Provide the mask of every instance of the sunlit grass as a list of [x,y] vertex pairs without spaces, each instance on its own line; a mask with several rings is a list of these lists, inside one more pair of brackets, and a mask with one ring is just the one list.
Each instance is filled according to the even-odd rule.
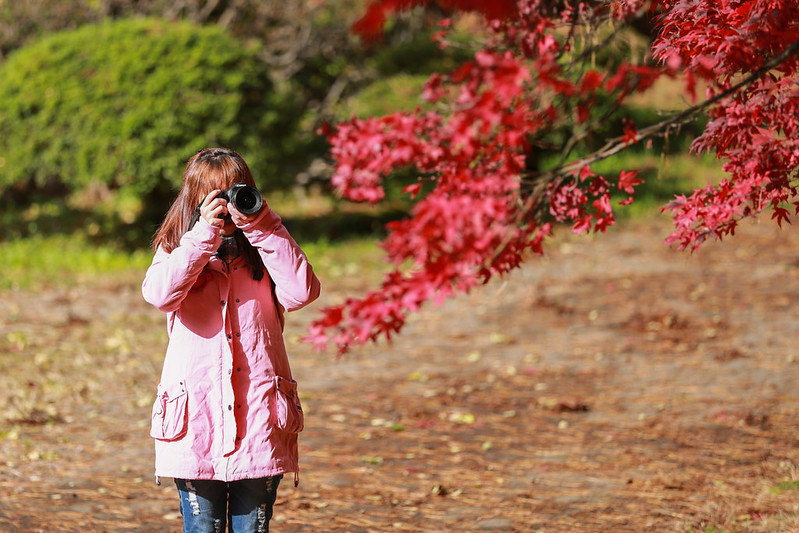
[[710,184],[718,183],[723,174],[720,162],[711,156],[700,157],[690,154],[661,155],[654,153],[628,153],[615,158],[603,161],[592,166],[593,171],[612,179],[618,177],[620,170],[639,170],[638,177],[645,181],[635,188],[635,201],[627,206],[613,205],[617,216],[621,221],[651,216],[660,212],[665,205],[678,195],[689,195],[695,190]]
[[419,75],[399,74],[389,78],[376,81],[360,92],[356,97],[350,98],[338,106],[336,110],[336,115],[339,120],[347,120],[353,116],[363,118],[387,115],[401,110],[411,111],[425,103],[420,97],[424,85],[428,79],[428,75]]
[[143,250],[132,252],[122,250],[110,245],[98,245],[89,243],[85,237],[79,235],[61,235],[39,236],[0,242],[0,255],[3,259],[4,267],[0,273],[0,288],[30,288],[34,289],[52,286],[57,287],[88,279],[101,275],[109,275],[135,269],[145,268],[150,261],[149,252]]
[[[0,242],[0,256],[4,261],[4,267],[0,272],[0,289],[22,289],[37,290],[67,286],[100,278],[136,276],[143,276],[152,259],[150,249],[142,249],[132,252],[119,249],[109,245],[99,245],[88,242],[82,235],[50,235]],[[320,277],[345,284],[350,279],[377,281],[386,267],[382,250],[378,248],[374,237],[360,237],[333,243],[323,239],[313,242],[306,242],[301,245]]]

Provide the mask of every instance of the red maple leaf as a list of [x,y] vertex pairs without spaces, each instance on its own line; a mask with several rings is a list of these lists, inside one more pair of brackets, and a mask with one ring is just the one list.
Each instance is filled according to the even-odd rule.
[[[336,170],[331,182],[344,198],[378,203],[385,195],[383,185],[395,170],[412,167],[425,177],[425,195],[419,182],[404,189],[416,202],[407,218],[387,225],[388,235],[382,243],[393,269],[377,289],[328,310],[312,325],[309,337],[318,347],[333,341],[340,349],[397,334],[409,314],[430,300],[436,302],[521,266],[530,251],[544,253],[543,240],[552,233],[553,221],[570,225],[575,232],[603,231],[615,222],[609,193],[614,189],[628,195],[620,204],[632,203],[636,186],[643,182],[635,169],[621,171],[616,181],[596,173],[592,166],[636,143],[667,135],[686,122],[704,114],[708,119],[691,145],[694,152],[710,152],[723,160],[724,179],[678,196],[663,209],[673,215],[674,231],[665,241],[693,250],[711,238],[733,235],[740,219],[770,210],[777,224],[790,223],[788,205],[799,211],[795,174],[799,161],[799,4],[794,0],[610,0],[604,10],[585,2],[567,3],[565,8],[542,0],[379,0],[371,2],[353,30],[372,40],[381,34],[386,18],[401,9],[434,4],[447,11],[470,11],[484,14],[487,38],[485,48],[453,71],[433,74],[424,89],[424,98],[437,103],[435,109],[339,123],[327,131]],[[686,100],[696,102],[698,81],[707,88],[707,100],[648,126],[622,118],[623,135],[592,145],[604,134],[608,113],[598,103],[624,108],[630,97],[647,89],[661,76],[684,76]],[[624,34],[619,27],[649,15],[658,26],[644,62],[629,46],[614,46]],[[575,52],[573,33],[591,31],[603,26],[610,37],[589,55]],[[554,158],[552,146],[563,149]]]

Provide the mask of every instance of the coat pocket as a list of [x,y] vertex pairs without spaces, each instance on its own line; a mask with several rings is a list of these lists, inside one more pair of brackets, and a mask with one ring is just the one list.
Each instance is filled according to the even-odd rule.
[[155,439],[167,441],[173,441],[182,438],[187,433],[187,394],[184,382],[180,382],[166,387],[159,384],[156,399],[152,411],[152,422],[150,434]]
[[297,391],[297,385],[296,381],[276,376],[274,379],[274,403],[271,412],[272,421],[275,426],[280,429],[292,433],[298,433],[304,429],[304,415],[299,397]]

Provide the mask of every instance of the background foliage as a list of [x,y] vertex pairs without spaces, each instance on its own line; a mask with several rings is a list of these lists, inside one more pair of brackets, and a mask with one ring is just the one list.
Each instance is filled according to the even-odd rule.
[[[0,96],[6,111],[0,118],[0,166],[0,253],[17,258],[21,265],[66,264],[56,258],[66,238],[80,248],[95,246],[105,254],[124,245],[123,255],[145,247],[175,193],[184,162],[200,147],[216,143],[233,145],[244,153],[256,173],[256,177],[294,235],[306,246],[319,242],[326,258],[341,240],[384,234],[384,223],[405,216],[409,205],[401,189],[416,177],[412,170],[395,173],[385,186],[389,202],[379,207],[358,206],[340,199],[329,188],[330,169],[327,140],[318,133],[323,123],[411,110],[425,104],[420,98],[421,87],[431,73],[448,71],[473,56],[486,40],[479,17],[448,13],[435,6],[403,12],[386,21],[380,42],[367,43],[354,36],[349,28],[365,8],[362,0],[280,2],[276,0],[136,0],[31,0],[27,2],[0,1]],[[639,201],[628,210],[651,212],[676,192],[706,183],[718,169],[712,160],[700,168],[684,156],[686,134],[671,139],[666,154],[643,148],[607,162],[607,173],[638,165],[649,179],[638,188]],[[655,99],[643,99],[625,113],[652,116],[654,107],[674,104],[669,88]],[[433,42],[441,20],[453,16],[446,49]],[[630,39],[631,46],[641,46],[648,36],[646,27]],[[557,162],[542,150],[539,164],[544,170]],[[6,286],[26,283],[17,273],[2,281]],[[608,135],[619,124],[608,121]]]
[[113,225],[137,223],[145,205],[161,191],[179,185],[182,167],[191,153],[208,145],[234,146],[243,153],[258,176],[275,176],[276,162],[293,151],[283,134],[293,128],[298,116],[287,95],[277,94],[253,46],[246,46],[217,28],[149,20],[124,20],[87,26],[49,36],[14,53],[0,67],[0,95],[5,111],[0,118],[0,150],[4,172],[0,178],[1,187],[13,188],[19,198],[29,196],[32,190],[68,192],[73,206],[95,212]]
[[[440,14],[416,11],[391,22],[380,45],[365,45],[348,30],[363,3],[358,0],[333,0],[329,2],[216,1],[184,0],[180,2],[111,0],[63,2],[48,0],[14,3],[0,0],[0,96],[7,111],[0,119],[2,160],[0,225],[5,239],[55,233],[74,232],[135,247],[145,246],[173,196],[185,162],[198,148],[221,143],[240,150],[273,200],[282,189],[296,192],[279,197],[291,204],[282,209],[302,212],[296,226],[311,236],[339,237],[354,230],[360,234],[380,231],[386,213],[364,223],[363,209],[353,216],[328,190],[327,142],[317,131],[325,121],[337,122],[351,116],[381,113],[418,106],[418,90],[430,72],[451,67],[472,53],[465,32],[460,46],[442,52],[430,39]],[[306,202],[309,188],[328,197],[325,212],[309,214],[296,204]]]

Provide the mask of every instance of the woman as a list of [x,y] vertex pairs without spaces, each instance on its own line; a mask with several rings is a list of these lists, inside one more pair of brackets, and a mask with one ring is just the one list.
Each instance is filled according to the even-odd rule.
[[303,428],[303,415],[283,340],[283,312],[300,309],[317,298],[321,287],[304,253],[282,225],[280,217],[265,204],[254,214],[244,214],[221,194],[237,182],[256,187],[244,158],[232,150],[213,148],[199,151],[187,164],[181,189],[153,240],[154,258],[142,285],[144,299],[167,314],[169,341],[153,411],[151,435],[155,440],[155,475],[158,483],[161,476],[174,478],[178,489],[184,532],[223,532],[228,521],[233,532],[267,531],[279,482],[285,473],[293,472],[298,483],[297,433]]

